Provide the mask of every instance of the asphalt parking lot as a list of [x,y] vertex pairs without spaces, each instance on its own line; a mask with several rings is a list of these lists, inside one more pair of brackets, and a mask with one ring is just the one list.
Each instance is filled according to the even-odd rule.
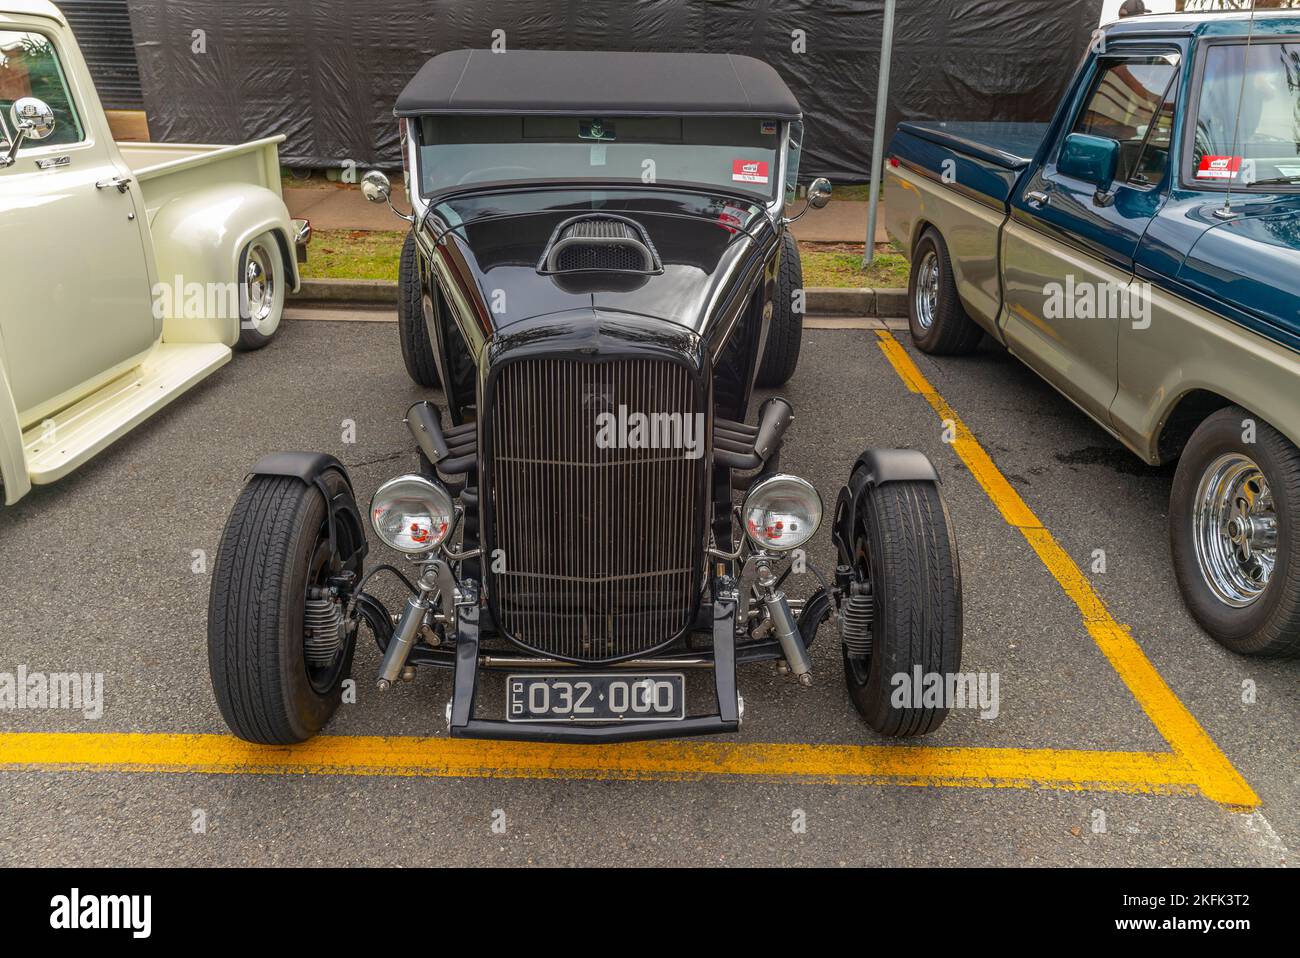
[[[75,474],[0,513],[0,590],[6,609],[0,671],[103,673],[105,710],[97,720],[69,711],[0,710],[0,864],[833,864],[1285,865],[1300,845],[1300,771],[1297,762],[1300,663],[1239,659],[1212,643],[1183,610],[1168,561],[1165,511],[1172,471],[1146,468],[1015,361],[989,344],[973,358],[935,361],[905,347],[906,334],[854,328],[808,330],[797,376],[782,392],[797,409],[782,465],[816,483],[828,505],[864,446],[917,446],[938,464],[957,533],[965,588],[965,670],[998,675],[997,716],[962,709],[924,741],[881,740],[857,719],[844,689],[836,640],[828,627],[813,649],[815,685],[805,689],[767,664],[741,670],[746,725],[732,743],[708,740],[588,749],[454,742],[442,738],[449,676],[427,672],[385,694],[373,688],[378,652],[363,646],[355,657],[358,703],[342,707],[323,741],[302,750],[255,751],[227,737],[209,687],[204,636],[209,563],[248,464],[271,450],[329,450],[347,463],[363,503],[382,480],[415,465],[401,413],[424,393],[406,379],[394,327],[386,322],[290,321],[272,347],[236,361]],[[829,532],[823,526],[811,558],[833,567]]]

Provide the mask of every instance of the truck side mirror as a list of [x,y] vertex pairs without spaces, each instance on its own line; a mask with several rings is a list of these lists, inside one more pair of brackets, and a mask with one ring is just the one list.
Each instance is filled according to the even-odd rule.
[[1063,175],[1079,179],[1096,186],[1099,192],[1107,190],[1113,182],[1117,174],[1120,151],[1120,143],[1113,139],[1078,133],[1072,133],[1065,138],[1057,162],[1057,171]]
[[44,101],[34,97],[21,97],[14,102],[10,111],[10,119],[15,132],[6,154],[0,158],[0,168],[11,166],[15,162],[18,151],[26,140],[38,141],[47,138],[53,133],[56,124],[54,112]]

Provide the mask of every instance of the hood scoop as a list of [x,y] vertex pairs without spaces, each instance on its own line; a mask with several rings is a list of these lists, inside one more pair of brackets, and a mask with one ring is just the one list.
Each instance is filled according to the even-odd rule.
[[643,226],[629,218],[607,214],[586,214],[563,221],[558,225],[547,244],[537,268],[538,273],[546,275],[601,272],[640,275],[654,275],[664,271],[657,253]]

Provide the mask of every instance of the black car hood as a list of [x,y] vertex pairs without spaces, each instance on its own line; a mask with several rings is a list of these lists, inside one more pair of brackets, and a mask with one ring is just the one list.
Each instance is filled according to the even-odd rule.
[[[765,208],[733,196],[659,189],[590,190],[567,187],[534,188],[465,194],[436,204],[425,221],[426,236],[442,240],[462,291],[474,299],[479,319],[489,336],[516,323],[562,313],[568,322],[582,316],[615,313],[634,314],[672,323],[704,337],[717,318],[733,311],[735,292],[748,288],[776,237]],[[538,270],[539,262],[559,223],[582,213],[613,213],[635,221],[644,229],[662,262],[662,271],[652,275],[589,272],[547,276]]]

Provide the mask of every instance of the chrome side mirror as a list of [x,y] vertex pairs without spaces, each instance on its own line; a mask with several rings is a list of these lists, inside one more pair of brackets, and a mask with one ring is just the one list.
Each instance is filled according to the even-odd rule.
[[383,202],[387,203],[394,214],[407,222],[414,223],[416,217],[400,213],[393,204],[391,198],[391,185],[387,176],[378,170],[372,170],[363,175],[360,186],[364,196],[369,202],[376,203]]
[[809,206],[818,209],[824,208],[830,201],[832,197],[832,184],[827,178],[819,177],[809,185],[807,194]]
[[26,140],[39,141],[45,139],[53,133],[56,123],[54,112],[44,101],[34,97],[21,97],[14,102],[10,111],[10,119],[15,132],[6,154],[0,158],[0,168],[11,166],[16,160],[17,154]]
[[806,201],[804,208],[794,216],[785,218],[785,223],[789,224],[800,218],[811,208],[820,209],[824,207],[830,202],[832,194],[832,186],[828,178],[820,177],[811,182],[807,188]]
[[391,192],[391,184],[386,175],[376,169],[365,173],[361,181],[361,189],[366,199],[371,203],[390,202]]

